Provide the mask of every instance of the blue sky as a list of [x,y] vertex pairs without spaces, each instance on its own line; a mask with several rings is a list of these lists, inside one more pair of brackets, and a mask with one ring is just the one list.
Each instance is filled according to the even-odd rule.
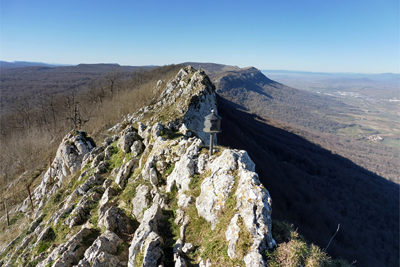
[[236,1],[215,0],[189,1],[175,0],[163,1],[149,0],[145,1],[123,0],[116,1],[62,0],[1,0],[1,50],[0,59],[7,61],[30,61],[68,64],[91,63],[118,63],[122,65],[162,65],[190,61],[219,63],[243,67],[254,66],[260,69],[279,69],[324,72],[399,73],[400,46],[399,41],[399,0],[258,0]]

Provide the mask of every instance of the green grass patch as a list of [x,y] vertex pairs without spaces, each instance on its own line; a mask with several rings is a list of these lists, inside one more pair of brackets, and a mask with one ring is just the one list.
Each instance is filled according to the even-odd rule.
[[136,255],[135,260],[135,266],[142,266],[144,259],[144,253],[142,252],[140,252]]
[[51,241],[47,241],[45,242],[41,242],[37,245],[36,250],[37,248],[37,254],[40,254],[48,250],[48,249],[52,244],[52,242]]
[[10,218],[9,222],[9,226],[11,226],[15,224],[25,217],[24,214],[25,213],[19,212],[18,213]]
[[54,227],[55,230],[54,231],[56,237],[55,238],[55,243],[60,244],[65,242],[65,238],[69,233],[74,232],[77,230],[75,229],[70,229],[65,223],[64,225],[64,220],[59,220],[55,226]]
[[175,164],[169,164],[166,169],[162,176],[165,177],[169,176],[173,171],[175,167]]
[[[178,132],[173,131],[167,128],[165,128],[161,131],[161,135],[163,138],[172,140],[173,139],[177,139],[182,136],[183,136],[183,134]],[[165,117],[162,115],[160,115],[160,117],[161,121],[163,121],[166,119],[161,119]]]
[[136,194],[136,189],[139,185],[143,184],[149,186],[147,187],[151,188],[153,187],[150,182],[141,178],[139,178],[135,180],[135,181],[127,183],[125,188],[120,196],[120,200],[126,202],[129,206],[130,210],[132,209],[131,205],[132,205],[131,201],[134,197]]
[[37,260],[34,260],[30,262],[27,264],[27,267],[33,267],[37,266],[37,264],[41,261]]
[[125,162],[128,162],[132,157],[131,153],[125,153],[121,150],[118,149],[116,145],[116,141],[112,144],[113,154],[108,162],[109,162],[109,165],[108,170],[112,171],[111,170],[122,166],[123,164],[124,159],[126,159]]
[[98,225],[99,217],[98,209],[95,208],[90,211],[90,216],[89,221],[93,226],[96,229],[98,229]]
[[118,256],[129,247],[128,246],[126,243],[123,243],[117,246],[117,250],[115,254],[117,256]]

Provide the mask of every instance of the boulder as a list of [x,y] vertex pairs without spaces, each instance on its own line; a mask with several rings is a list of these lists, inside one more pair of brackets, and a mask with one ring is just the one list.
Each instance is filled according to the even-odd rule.
[[182,248],[182,252],[186,254],[192,251],[193,251],[194,247],[192,243],[185,243],[183,247]]
[[144,185],[139,185],[136,189],[136,193],[134,198],[132,200],[132,212],[135,217],[137,221],[141,222],[143,218],[143,211],[149,207],[150,201],[150,190],[148,186]]
[[142,141],[138,140],[136,142],[135,140],[130,149],[131,151],[132,156],[135,157],[136,157],[143,152],[144,148],[144,145]]
[[127,163],[121,167],[116,177],[115,181],[118,186],[122,189],[125,188],[125,182],[129,175],[131,174],[132,170],[136,169],[138,165],[140,159],[134,158]]
[[117,231],[121,233],[125,233],[128,234],[132,233],[133,229],[131,219],[120,209],[114,206],[109,207],[104,210],[100,209],[99,210],[99,217],[98,226],[101,227],[105,227],[107,230],[112,231]]
[[92,267],[116,267],[120,261],[118,257],[116,256],[103,251],[101,251],[97,256],[93,263]]
[[154,156],[150,156],[144,166],[141,173],[142,178],[146,180],[149,180],[153,186],[157,186],[158,184],[158,178],[157,173],[155,167],[155,163],[156,161]]
[[[196,138],[192,140],[191,145],[186,149],[184,154],[182,155],[180,159],[175,165],[173,172],[168,176],[167,181],[166,192],[170,192],[173,185],[175,184],[177,187],[179,192],[183,192],[189,189],[189,184],[192,178],[195,173],[195,168],[196,162],[195,157],[198,156],[202,141]],[[180,145],[184,145],[181,142]]]
[[[162,264],[163,258],[163,253],[161,248],[162,240],[158,233],[158,224],[162,216],[162,212],[160,207],[158,203],[154,203],[151,207],[145,211],[142,221],[137,230],[135,231],[133,239],[129,248],[129,254],[128,267],[134,267],[134,263],[138,254],[143,253],[144,258],[147,258],[146,262],[150,262],[155,265],[142,265],[145,266],[158,266]],[[153,252],[151,248],[155,248]]]
[[134,142],[134,141],[138,139],[138,136],[136,132],[129,132],[125,134],[120,136],[119,141],[118,139],[117,147],[125,153],[129,153],[130,152],[130,148]]
[[151,130],[151,134],[153,138],[153,139],[157,139],[161,134],[164,128],[162,124],[161,123],[157,123],[155,124],[154,124]]
[[[116,234],[109,230],[106,230],[103,234],[98,237],[89,248],[85,251],[84,256],[85,260],[90,263],[94,263],[97,258],[99,257],[102,252],[113,254],[117,251],[117,247],[123,243],[123,240],[119,238]],[[105,256],[104,253],[103,256]]]
[[87,195],[85,195],[78,203],[76,207],[71,213],[71,215],[65,220],[65,224],[66,224],[71,228],[76,225],[81,224],[83,224],[88,218],[90,214],[91,205],[95,202]]
[[110,199],[118,194],[117,190],[109,186],[107,188],[102,196],[101,200],[99,201],[99,205],[100,209],[102,207],[110,201]]

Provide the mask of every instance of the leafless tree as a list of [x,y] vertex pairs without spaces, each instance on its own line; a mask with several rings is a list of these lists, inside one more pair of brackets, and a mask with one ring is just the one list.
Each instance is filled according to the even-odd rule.
[[115,91],[117,91],[118,93],[119,88],[119,84],[118,84],[121,78],[122,77],[120,72],[117,70],[114,71],[109,73],[108,72],[105,77],[108,87],[112,98],[113,96]]
[[94,80],[89,84],[88,89],[88,93],[87,95],[90,101],[91,102],[95,104],[102,104],[106,96],[106,93],[104,84],[99,80]]
[[68,96],[66,96],[66,103],[67,111],[66,109],[67,120],[71,121],[71,125],[74,129],[78,129],[83,125],[89,121],[92,115],[92,114],[95,107],[94,105],[91,109],[90,107],[80,106],[76,93],[76,91],[74,91]]
[[24,97],[19,98],[15,101],[14,105],[12,109],[14,114],[13,119],[14,123],[14,127],[20,129],[20,130],[25,129],[30,129],[33,118],[32,117],[32,105],[29,95]]

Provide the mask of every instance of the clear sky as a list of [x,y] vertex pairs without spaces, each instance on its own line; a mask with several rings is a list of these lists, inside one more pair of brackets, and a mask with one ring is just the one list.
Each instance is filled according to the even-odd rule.
[[117,0],[109,1],[95,0],[1,0],[1,50],[0,59],[6,61],[28,61],[69,64],[90,63],[117,63],[121,65],[162,65],[190,61],[219,63],[243,67],[254,66],[260,69],[279,69],[324,72],[356,72],[367,73],[400,72],[399,9],[399,0],[233,0],[203,0],[199,1],[165,0]]

